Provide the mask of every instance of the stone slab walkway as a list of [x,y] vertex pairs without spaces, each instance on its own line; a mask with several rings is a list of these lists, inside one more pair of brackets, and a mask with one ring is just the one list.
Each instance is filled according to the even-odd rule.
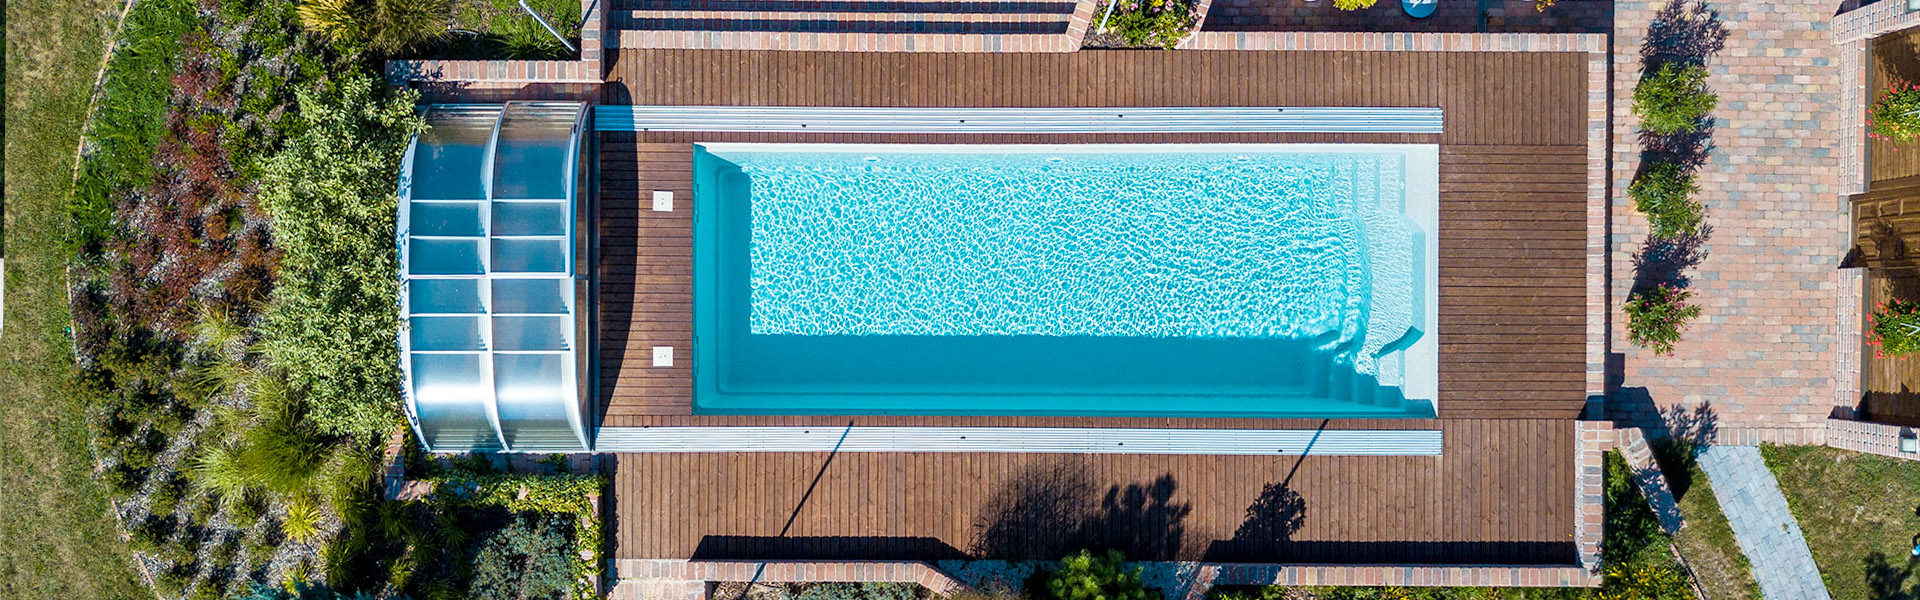
[[[1723,441],[1816,443],[1836,397],[1835,356],[1840,343],[1839,291],[1848,278],[1837,267],[1848,245],[1840,153],[1842,141],[1841,79],[1829,25],[1835,4],[1824,0],[1705,3],[1727,31],[1724,50],[1706,60],[1710,85],[1718,95],[1710,158],[1696,176],[1712,230],[1699,263],[1689,270],[1695,303],[1705,307],[1672,356],[1660,357],[1627,343],[1621,306],[1635,281],[1634,255],[1640,251],[1649,229],[1625,192],[1641,160],[1636,118],[1630,112],[1632,88],[1642,75],[1641,46],[1664,1],[1622,0],[1615,4],[1613,110],[1611,351],[1617,353],[1611,371],[1619,391],[1607,402],[1610,416],[1635,425],[1655,425],[1676,413],[1687,414],[1697,428],[1719,429]],[[1772,437],[1728,436],[1748,430],[1772,431]]]
[[1712,446],[1700,456],[1699,463],[1711,481],[1715,497],[1728,519],[1739,546],[1751,564],[1751,570],[1766,599],[1829,600],[1829,595],[1801,531],[1790,511],[1785,499],[1756,446]]

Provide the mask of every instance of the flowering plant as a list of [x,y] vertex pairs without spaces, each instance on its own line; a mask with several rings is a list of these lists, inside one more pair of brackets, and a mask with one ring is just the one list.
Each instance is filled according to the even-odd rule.
[[1920,302],[1894,299],[1878,305],[1872,316],[1873,324],[1867,336],[1867,342],[1876,347],[1875,353],[1877,357],[1904,357],[1920,349]]
[[1868,119],[1870,137],[1901,142],[1908,142],[1920,138],[1920,86],[1905,80],[1895,80],[1890,82],[1887,89],[1870,109]]
[[1341,10],[1350,11],[1369,8],[1376,4],[1377,0],[1334,0],[1335,7]]
[[1534,6],[1537,12],[1543,12],[1555,4],[1557,0],[1534,0]]
[[1633,293],[1626,302],[1625,309],[1628,319],[1628,339],[1635,345],[1652,350],[1658,356],[1670,355],[1689,321],[1701,313],[1702,307],[1685,302],[1693,293],[1665,282],[1650,289]]
[[1191,31],[1198,19],[1198,3],[1194,0],[1111,0],[1117,2],[1106,29],[1122,38],[1126,43],[1137,46],[1148,45],[1171,48]]

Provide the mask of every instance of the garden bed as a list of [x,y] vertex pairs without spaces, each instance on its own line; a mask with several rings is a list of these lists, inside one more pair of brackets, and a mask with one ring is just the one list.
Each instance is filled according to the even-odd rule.
[[570,50],[520,7],[518,0],[455,0],[447,32],[416,51],[405,54],[404,58],[451,60],[495,59],[530,60],[578,59],[583,18],[582,3],[577,0],[526,0],[527,4],[575,49]]

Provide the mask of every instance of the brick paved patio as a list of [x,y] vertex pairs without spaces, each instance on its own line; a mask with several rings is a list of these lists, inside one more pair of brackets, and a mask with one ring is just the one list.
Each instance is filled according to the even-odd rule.
[[1632,255],[1640,248],[1648,228],[1624,193],[1639,160],[1635,118],[1630,114],[1631,88],[1640,76],[1640,47],[1660,2],[1624,1],[1615,4],[1614,146],[1611,277],[1615,392],[1608,410],[1615,417],[1643,424],[1658,418],[1654,411],[1711,407],[1695,416],[1738,439],[1817,442],[1836,395],[1835,359],[1840,337],[1838,300],[1844,275],[1837,267],[1847,245],[1841,171],[1840,73],[1828,24],[1835,7],[1829,2],[1792,0],[1766,3],[1713,3],[1729,33],[1724,51],[1709,60],[1710,83],[1720,97],[1710,158],[1697,175],[1712,231],[1704,260],[1691,270],[1695,300],[1706,307],[1672,357],[1656,357],[1627,343],[1620,307],[1634,280]]

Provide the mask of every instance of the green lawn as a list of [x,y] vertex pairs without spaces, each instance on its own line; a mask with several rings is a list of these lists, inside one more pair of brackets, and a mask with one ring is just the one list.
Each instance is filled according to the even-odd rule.
[[64,332],[68,319],[65,303],[61,234],[79,129],[84,119],[91,86],[121,3],[111,0],[10,0],[6,6],[5,234],[7,316],[0,337],[0,490],[0,597],[19,599],[56,598],[152,598],[138,579],[107,506],[104,487],[93,476],[83,402],[62,390],[72,364]]
[[1803,531],[1828,588],[1836,600],[1913,600],[1920,597],[1920,562],[1908,557],[1920,528],[1920,462],[1905,461],[1817,446],[1766,446],[1761,449]]
[[1656,444],[1655,450],[1674,493],[1686,527],[1674,537],[1674,542],[1708,600],[1758,600],[1761,596],[1746,559],[1738,546],[1725,516],[1721,511],[1706,475],[1692,458],[1690,452],[1669,443]]

